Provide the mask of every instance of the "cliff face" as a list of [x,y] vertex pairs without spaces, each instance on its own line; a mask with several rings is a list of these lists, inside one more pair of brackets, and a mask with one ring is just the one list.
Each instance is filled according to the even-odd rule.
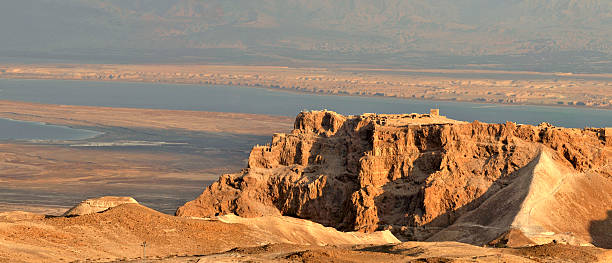
[[[234,213],[246,217],[281,214],[307,219],[343,230],[369,232],[387,228],[403,239],[424,240],[452,225],[463,215],[473,211],[491,197],[521,177],[520,170],[539,158],[543,151],[549,152],[557,164],[577,173],[590,173],[609,183],[612,179],[612,169],[608,166],[612,141],[606,129],[574,129],[558,128],[545,124],[534,126],[509,123],[502,124],[466,123],[452,120],[436,115],[386,115],[366,114],[359,116],[344,116],[328,111],[301,112],[296,118],[294,130],[289,134],[275,134],[270,145],[254,147],[249,158],[249,167],[240,173],[223,175],[218,181],[207,188],[200,197],[176,210],[179,216],[209,217],[218,214]],[[601,209],[612,209],[612,197],[606,196]]]

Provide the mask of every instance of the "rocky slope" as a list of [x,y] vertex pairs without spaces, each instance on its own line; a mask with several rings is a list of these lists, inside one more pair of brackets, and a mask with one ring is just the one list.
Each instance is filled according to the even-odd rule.
[[[612,146],[612,131],[608,129],[570,129],[553,127],[545,123],[538,126],[514,124],[465,123],[430,114],[343,116],[327,110],[300,113],[295,120],[295,129],[289,134],[275,134],[270,145],[254,147],[249,158],[249,167],[240,173],[224,175],[197,198],[177,210],[179,216],[205,217],[230,213],[246,217],[256,217],[268,215],[287,215],[307,219],[342,230],[370,232],[387,228],[405,240],[452,240],[461,237],[462,241],[474,244],[485,244],[515,228],[536,239],[535,243],[544,243],[558,238],[557,233],[564,233],[566,238],[577,232],[576,243],[592,242],[598,234],[599,246],[608,247],[610,233],[591,233],[590,225],[600,222],[605,225],[611,219],[606,217],[607,210],[612,210],[612,170],[609,165]],[[541,214],[562,204],[560,212],[541,216],[541,221],[524,223],[521,218],[525,211],[531,216],[531,209],[543,195],[547,197],[546,206],[539,210]],[[572,211],[580,212],[578,228],[568,226]],[[461,234],[448,234],[449,226],[460,229]],[[485,237],[479,234],[483,228],[489,231]],[[548,175],[537,175],[548,170]],[[570,182],[565,187],[559,182]],[[597,199],[593,206],[588,203]]]
[[[225,216],[209,220],[182,218],[163,214],[138,204],[123,204],[99,213],[70,217],[47,217],[40,215],[13,212],[9,219],[0,215],[0,263],[29,262],[191,262],[475,262],[578,262],[610,262],[612,251],[598,248],[578,247],[556,244],[520,249],[485,248],[454,242],[410,242],[400,243],[387,232],[371,233],[342,233],[305,220],[283,217],[239,218],[235,216]],[[146,241],[146,260],[143,259],[142,243]]]

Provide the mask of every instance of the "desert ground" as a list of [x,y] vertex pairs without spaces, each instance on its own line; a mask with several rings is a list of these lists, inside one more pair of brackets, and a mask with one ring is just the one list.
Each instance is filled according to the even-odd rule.
[[[553,244],[524,248],[486,248],[454,242],[399,242],[386,232],[368,234],[358,233],[345,233],[304,220],[284,217],[269,217],[258,220],[224,216],[210,219],[182,218],[163,214],[138,204],[123,204],[103,212],[73,217],[45,217],[41,215],[14,212],[0,214],[0,262],[143,262],[143,256],[149,262],[475,262],[608,262],[612,257],[611,251],[592,247],[579,247],[557,244]],[[144,252],[142,245],[145,240],[147,245]]]
[[226,85],[279,89],[290,91],[342,95],[397,97],[401,98],[509,104],[521,104],[612,108],[612,74],[584,74],[481,70],[467,70],[425,69],[421,70],[372,68],[366,65],[359,67],[347,67],[339,65],[333,65],[327,68],[300,68],[261,66],[203,65],[89,65],[58,64],[36,65],[0,65],[0,78],[51,79],[180,83]]
[[76,127],[113,127],[179,130],[199,132],[228,133],[267,136],[276,132],[287,131],[292,128],[293,118],[277,116],[235,113],[171,110],[104,107],[58,105],[0,100],[0,117],[28,121],[32,121]]

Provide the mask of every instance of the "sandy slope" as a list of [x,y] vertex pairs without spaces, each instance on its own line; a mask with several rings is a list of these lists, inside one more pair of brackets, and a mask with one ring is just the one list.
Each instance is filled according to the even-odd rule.
[[[454,242],[411,242],[399,243],[387,232],[367,234],[342,233],[305,220],[278,217],[274,218],[245,219],[232,216],[222,216],[218,220],[175,217],[163,214],[137,204],[124,204],[105,212],[69,218],[44,218],[32,214],[16,213],[0,217],[0,262],[141,262],[142,242],[147,241],[147,259],[151,262],[406,262],[414,260],[430,262],[565,262],[569,260],[581,262],[604,262],[612,258],[609,250],[559,245],[553,245],[523,249],[508,249],[486,248]],[[362,245],[342,245],[348,242]]]
[[109,210],[108,212],[71,218],[54,218],[38,220],[29,220],[11,223],[0,222],[0,262],[62,262],[78,260],[94,260],[105,261],[126,258],[135,258],[141,256],[142,250],[140,246],[143,241],[147,241],[150,256],[201,254],[224,251],[240,245],[252,244],[250,238],[247,234],[237,234],[246,232],[244,226],[199,220],[179,219],[163,214],[139,205],[125,205]]
[[354,245],[367,244],[382,244],[401,243],[390,231],[381,231],[368,234],[359,232],[341,232],[331,227],[327,227],[311,221],[289,217],[277,216],[267,216],[255,218],[244,218],[230,214],[218,217],[221,222],[230,223],[235,223],[245,225],[269,237],[273,243],[306,244],[310,244],[323,246],[328,245],[343,245],[350,244]]
[[577,172],[560,161],[560,157],[548,150],[542,150],[538,157],[527,166],[521,169],[517,178],[510,185],[487,200],[477,209],[463,216],[453,225],[430,238],[431,241],[444,240],[454,240],[473,243],[485,242],[494,238],[508,229],[519,229],[526,237],[539,244],[543,244],[555,241],[577,245],[590,245],[594,240],[593,236],[600,235],[598,246],[606,247],[610,245],[606,243],[610,238],[612,231],[592,231],[591,227],[594,222],[606,219],[608,210],[612,209],[612,181],[608,180],[601,176],[592,175],[588,172],[582,173]]
[[[303,220],[295,219],[277,219],[248,223],[237,218],[223,217],[226,221],[236,222],[231,224],[215,220],[181,218],[167,215],[136,204],[126,204],[111,209],[106,212],[69,218],[43,218],[17,213],[12,216],[6,215],[0,218],[0,260],[0,262],[42,262],[84,260],[101,261],[135,258],[141,256],[142,250],[140,246],[145,240],[148,244],[146,253],[151,257],[162,257],[172,255],[203,255],[226,251],[236,247],[244,247],[259,246],[272,243],[288,243],[306,245],[318,245],[322,244],[339,245],[356,243],[363,244],[385,244],[399,242],[389,233],[352,235]],[[270,231],[275,226],[286,231]],[[21,216],[24,220],[17,220]]]

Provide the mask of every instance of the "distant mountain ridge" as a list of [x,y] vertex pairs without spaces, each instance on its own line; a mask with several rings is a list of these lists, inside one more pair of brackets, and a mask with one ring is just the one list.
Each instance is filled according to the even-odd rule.
[[484,63],[488,67],[517,68],[550,71],[611,71],[612,29],[612,2],[591,0],[476,0],[454,1],[386,0],[376,1],[354,0],[325,1],[319,0],[265,0],[261,1],[181,0],[177,1],[151,0],[122,1],[118,0],[23,0],[3,5],[0,15],[0,33],[14,37],[0,40],[0,55],[11,51],[41,53],[53,56],[65,53],[81,55],[111,51],[136,56],[155,55],[157,60],[204,60],[211,55],[202,50],[225,49],[228,54],[219,51],[210,53],[219,60],[256,61],[264,58],[287,62],[324,60],[341,63],[368,63],[382,65],[413,65],[447,67]]

